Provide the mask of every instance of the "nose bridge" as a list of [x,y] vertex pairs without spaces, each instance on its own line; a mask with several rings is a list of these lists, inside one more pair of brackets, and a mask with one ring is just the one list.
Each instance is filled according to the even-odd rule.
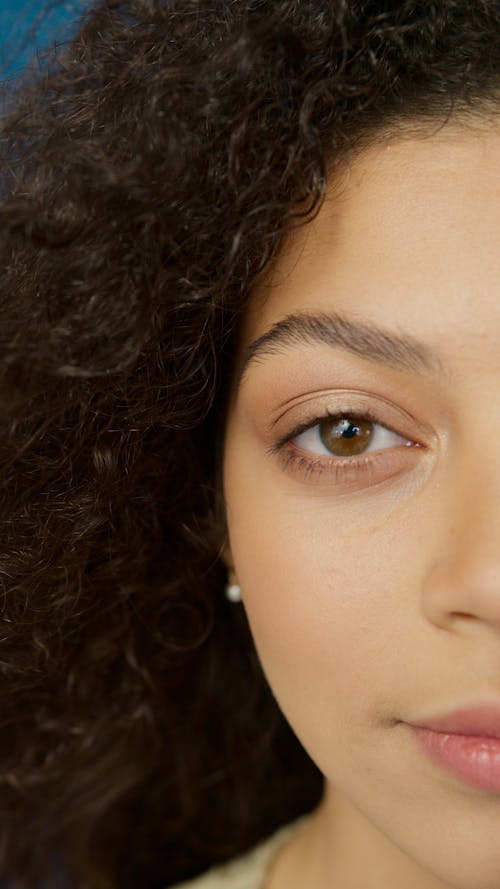
[[494,630],[496,642],[500,634],[500,446],[500,411],[498,403],[490,412],[484,400],[477,410],[469,409],[459,415],[467,418],[465,426],[455,428],[449,440],[449,447],[442,465],[443,473],[436,492],[445,516],[447,533],[444,541],[437,536],[438,557],[424,583],[422,603],[424,611],[430,621],[444,629],[470,627],[470,618],[476,618],[477,626],[484,625]]
[[467,412],[468,419],[462,427],[456,445],[454,464],[454,502],[452,506],[454,516],[456,555],[463,569],[467,563],[470,569],[488,574],[493,573],[500,592],[500,399],[494,403],[476,400],[472,410]]
[[488,468],[482,466],[471,472],[467,484],[462,481],[461,488],[460,505],[456,504],[455,511],[457,518],[457,549],[463,558],[469,558],[474,552],[479,560],[496,562],[500,573],[500,464],[497,459],[496,465]]

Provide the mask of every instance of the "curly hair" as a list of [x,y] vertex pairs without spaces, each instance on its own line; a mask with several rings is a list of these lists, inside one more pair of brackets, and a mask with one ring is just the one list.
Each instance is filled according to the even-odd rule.
[[499,0],[314,0],[98,0],[88,7],[72,40],[40,60],[40,69],[3,88],[4,115],[0,121],[1,186],[0,381],[1,552],[0,747],[0,871],[19,887],[60,887],[69,872],[71,887],[160,889],[242,852],[283,824],[313,808],[322,796],[323,778],[285,720],[263,675],[243,609],[230,604],[222,594],[226,574],[221,555],[226,533],[220,469],[225,408],[238,329],[253,284],[278,251],[287,231],[310,221],[320,208],[327,183],[355,153],[388,136],[430,131],[452,119],[466,126],[486,126],[499,111]]

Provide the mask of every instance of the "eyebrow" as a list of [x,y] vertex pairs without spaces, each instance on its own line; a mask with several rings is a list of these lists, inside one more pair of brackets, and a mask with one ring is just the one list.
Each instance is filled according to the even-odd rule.
[[428,345],[408,334],[398,334],[370,323],[355,320],[339,313],[294,313],[277,322],[267,331],[252,342],[246,349],[236,375],[235,390],[237,394],[250,365],[254,362],[304,343],[314,345],[320,344],[342,349],[366,359],[389,366],[400,371],[444,375],[443,365],[437,355]]

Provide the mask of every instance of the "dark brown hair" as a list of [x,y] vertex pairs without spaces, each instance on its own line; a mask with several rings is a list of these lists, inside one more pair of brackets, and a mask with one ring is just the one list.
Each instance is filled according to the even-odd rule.
[[384,134],[442,125],[451,118],[478,125],[499,112],[499,0],[445,0],[429,3],[391,0],[101,0],[88,7],[75,38],[41,60],[39,71],[3,88],[4,118],[0,121],[1,177],[0,391],[1,425],[0,871],[18,887],[154,889],[185,879],[248,848],[320,801],[323,778],[282,716],[259,664],[243,607],[224,599],[225,569],[220,557],[225,535],[220,469],[224,412],[238,327],[252,284],[277,252],[286,230],[314,218],[336,166]]

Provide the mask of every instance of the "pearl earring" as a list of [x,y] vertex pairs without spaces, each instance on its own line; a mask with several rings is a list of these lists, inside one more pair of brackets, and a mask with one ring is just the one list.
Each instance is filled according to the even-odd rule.
[[225,586],[225,595],[228,600],[234,603],[242,601],[242,594],[240,585],[234,582],[234,578],[232,575],[229,580]]

